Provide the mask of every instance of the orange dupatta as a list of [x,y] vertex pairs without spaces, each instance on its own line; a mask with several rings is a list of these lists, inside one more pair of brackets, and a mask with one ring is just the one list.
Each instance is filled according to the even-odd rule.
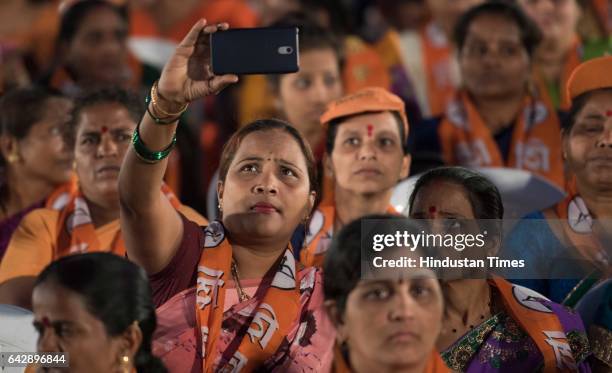
[[[56,252],[53,257],[57,258],[62,257],[70,254],[101,251],[100,243],[97,237],[86,200],[78,187],[78,183],[74,182],[66,188],[59,192],[65,200],[65,204],[60,211],[58,227],[60,231],[58,236]],[[110,252],[121,256],[125,256],[126,251],[120,230],[118,230],[111,244]],[[179,209],[180,203],[178,200],[166,185],[162,185],[162,191],[174,208]]]
[[[305,239],[304,247],[300,253],[300,262],[307,267],[313,266],[322,267],[325,255],[331,243],[333,236],[336,206],[334,205],[320,205],[311,217]],[[399,213],[390,205],[386,212],[390,214],[399,215]]]
[[568,184],[568,194],[566,198],[550,208],[544,210],[544,216],[549,220],[562,220],[563,234],[559,234],[558,230],[553,224],[552,229],[563,243],[565,237],[578,252],[581,256],[587,260],[604,273],[609,273],[610,269],[610,259],[605,249],[592,231],[593,219],[583,199],[578,194],[575,177]]
[[497,277],[489,281],[500,291],[506,309],[510,315],[527,333],[535,343],[543,356],[544,364],[543,373],[577,371],[577,365],[566,335],[557,315],[547,307],[538,301],[531,300],[539,295],[526,288],[512,284],[505,280]]
[[278,263],[273,266],[264,277],[255,295],[260,301],[252,311],[248,320],[249,328],[244,327],[228,346],[227,350],[222,352],[220,359],[215,355],[216,347],[221,331],[225,298],[226,282],[231,281],[232,247],[225,235],[223,225],[215,220],[205,230],[204,246],[198,266],[196,293],[196,321],[202,354],[203,372],[210,373],[219,371],[248,372],[255,370],[276,352],[294,324],[300,309],[300,298],[296,264],[291,248],[287,249]]
[[[433,351],[429,358],[426,366],[423,373],[444,373],[451,372],[442,359],[437,351]],[[332,373],[352,373],[351,369],[348,365],[339,347],[336,345],[334,353],[334,364],[332,369]]]
[[565,186],[564,167],[561,151],[562,143],[560,122],[552,105],[545,97],[537,98],[526,94],[513,130],[509,159],[505,162],[493,136],[472,102],[465,91],[461,91],[455,100],[448,105],[447,112],[442,121],[438,130],[443,156],[447,164],[477,167],[506,167],[524,169],[540,175],[562,188]]

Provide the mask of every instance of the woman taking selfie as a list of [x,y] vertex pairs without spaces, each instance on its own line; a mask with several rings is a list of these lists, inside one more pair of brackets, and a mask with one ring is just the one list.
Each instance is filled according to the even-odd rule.
[[143,270],[134,264],[120,257],[107,253],[88,253],[61,258],[45,268],[36,280],[32,298],[34,317],[34,326],[39,335],[37,346],[38,353],[67,353],[70,372],[113,373],[163,373],[167,371],[159,359],[153,356],[151,350],[152,335],[156,327],[156,318],[147,277]]
[[[585,360],[589,354],[588,341],[580,317],[537,293],[513,284],[499,277],[490,280],[464,275],[442,281],[447,301],[443,330],[437,342],[443,358],[451,369],[462,372],[535,371],[541,368],[545,371],[567,370],[572,371],[591,372]],[[468,221],[493,219],[502,222],[503,208],[499,191],[491,182],[474,171],[457,167],[446,167],[432,170],[423,175],[417,182],[410,198],[410,217],[417,219],[427,219],[436,224],[444,221],[446,226],[457,226],[460,230]],[[486,241],[487,256],[496,256],[501,240],[501,226],[487,225],[488,234]]]
[[137,128],[120,174],[121,221],[129,257],[144,267],[149,274],[158,311],[159,323],[154,350],[173,371],[210,372],[223,370],[240,371],[282,371],[303,370],[324,371],[330,367],[334,331],[323,316],[320,273],[315,269],[298,269],[289,242],[295,228],[307,219],[315,200],[316,177],[313,156],[306,142],[292,126],[277,120],[256,121],[238,131],[226,145],[222,154],[218,188],[218,198],[222,218],[203,229],[176,212],[159,191],[167,163],[166,158],[173,146],[178,116],[194,100],[217,92],[238,79],[235,75],[213,76],[209,64],[209,38],[211,33],[229,28],[227,24],[207,26],[205,20],[196,23],[165,66],[159,81],[152,88],[148,110]]

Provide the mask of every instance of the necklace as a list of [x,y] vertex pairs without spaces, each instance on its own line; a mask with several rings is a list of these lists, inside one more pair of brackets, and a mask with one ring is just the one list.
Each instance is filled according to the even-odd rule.
[[[483,322],[488,318],[492,316],[498,311],[496,305],[495,301],[497,296],[497,292],[495,288],[489,287],[489,300],[487,303],[487,307],[484,313],[481,313],[478,318],[469,323],[467,319],[467,314],[463,315],[462,319],[463,331],[468,330],[473,330],[477,326]],[[456,328],[452,328],[451,330],[453,334],[457,333],[458,331],[462,331],[461,329],[459,330]]]
[[240,302],[242,302],[250,299],[250,297],[243,289],[241,285],[236,262],[234,258],[232,258],[231,269],[233,279],[235,283],[238,296]]

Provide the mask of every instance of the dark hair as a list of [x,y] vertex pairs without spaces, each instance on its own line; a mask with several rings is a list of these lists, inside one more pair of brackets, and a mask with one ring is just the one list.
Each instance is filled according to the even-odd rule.
[[425,173],[418,179],[410,196],[409,203],[411,212],[416,197],[419,191],[433,182],[441,180],[451,182],[462,186],[465,190],[475,215],[476,219],[503,219],[504,209],[501,196],[496,186],[489,180],[477,172],[463,167],[454,167],[441,167],[433,169]]
[[125,90],[121,88],[105,88],[89,91],[84,93],[75,100],[75,104],[70,121],[65,133],[65,138],[68,144],[73,146],[80,121],[80,116],[82,112],[88,108],[99,104],[114,103],[121,105],[129,112],[131,118],[135,123],[139,123],[145,111],[145,107],[141,98],[136,93]]
[[80,28],[82,23],[88,14],[102,7],[115,11],[125,22],[128,22],[128,15],[125,7],[119,7],[106,0],[81,0],[69,6],[61,18],[60,27],[58,37],[58,43],[70,43]]
[[[311,17],[304,13],[300,12],[290,14],[272,25],[270,27],[298,27],[299,31],[299,53],[303,54],[309,51],[327,49],[331,50],[336,54],[339,69],[341,72],[344,65],[344,52],[342,44],[338,39],[336,35],[329,30],[317,24]],[[270,74],[266,76],[269,84],[277,92],[280,83],[281,75],[275,74]]]
[[[337,135],[338,127],[345,121],[355,116],[361,115],[367,113],[358,113],[360,114],[351,115],[338,118],[334,119],[328,125],[328,129],[326,135],[326,149],[327,153],[331,155],[333,151],[335,143],[335,139]],[[398,126],[398,127],[403,154],[405,155],[409,153],[409,142],[404,140],[406,135],[402,119],[400,115],[397,111],[390,111],[394,118]]]
[[524,12],[518,5],[509,0],[489,0],[479,5],[472,7],[461,16],[455,26],[453,34],[453,39],[459,51],[463,49],[469,28],[474,21],[481,16],[492,14],[502,16],[514,22],[518,27],[520,33],[521,41],[529,56],[532,56],[536,48],[542,39],[542,34],[536,23],[528,16]]
[[[407,218],[389,214],[372,214],[357,219],[344,226],[339,232],[335,233],[329,249],[325,256],[323,267],[323,275],[324,297],[335,301],[339,311],[344,312],[348,296],[362,278],[363,271],[362,261],[370,263],[374,257],[381,255],[371,250],[364,250],[367,256],[362,258],[362,240],[368,240],[373,234],[394,234],[399,231],[414,233],[420,232],[419,226]],[[368,230],[364,232],[364,220],[376,220],[369,223]],[[389,254],[395,248],[389,248],[384,251]]]
[[[47,101],[52,98],[62,98],[63,96],[58,92],[41,87],[19,88],[8,92],[0,98],[0,135],[5,136],[13,137],[19,140],[24,139],[35,124],[43,119],[45,113]],[[0,153],[0,207],[5,210],[4,204],[8,195],[8,187],[6,177],[6,161]]]
[[51,282],[78,294],[82,299],[89,313],[98,319],[104,324],[108,336],[119,336],[136,321],[142,332],[142,342],[134,358],[134,362],[137,372],[167,372],[162,362],[152,354],[152,340],[156,325],[156,319],[155,308],[152,301],[152,294],[147,275],[141,267],[117,255],[99,252],[66,256],[53,262],[43,270],[36,280],[35,286],[45,283]]
[[571,131],[574,125],[578,115],[582,110],[589,100],[595,93],[604,92],[612,92],[612,87],[607,87],[593,90],[585,92],[579,95],[572,100],[571,106],[568,113],[563,121],[563,134],[568,135]]
[[311,149],[301,134],[292,126],[288,123],[277,119],[264,119],[257,120],[243,127],[236,132],[232,136],[224,146],[221,156],[219,171],[219,181],[225,182],[229,169],[230,165],[234,158],[242,142],[249,134],[264,131],[279,130],[288,134],[293,137],[300,147],[306,163],[310,188],[310,191],[317,191],[317,184],[316,164]]

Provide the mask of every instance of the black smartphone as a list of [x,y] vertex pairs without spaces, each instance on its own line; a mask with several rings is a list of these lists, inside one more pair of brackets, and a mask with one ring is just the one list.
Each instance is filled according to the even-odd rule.
[[299,31],[297,27],[287,28],[255,28],[231,29],[211,34],[210,41],[212,70],[215,75],[230,74],[242,75],[247,74],[272,74],[293,73],[299,71]]

